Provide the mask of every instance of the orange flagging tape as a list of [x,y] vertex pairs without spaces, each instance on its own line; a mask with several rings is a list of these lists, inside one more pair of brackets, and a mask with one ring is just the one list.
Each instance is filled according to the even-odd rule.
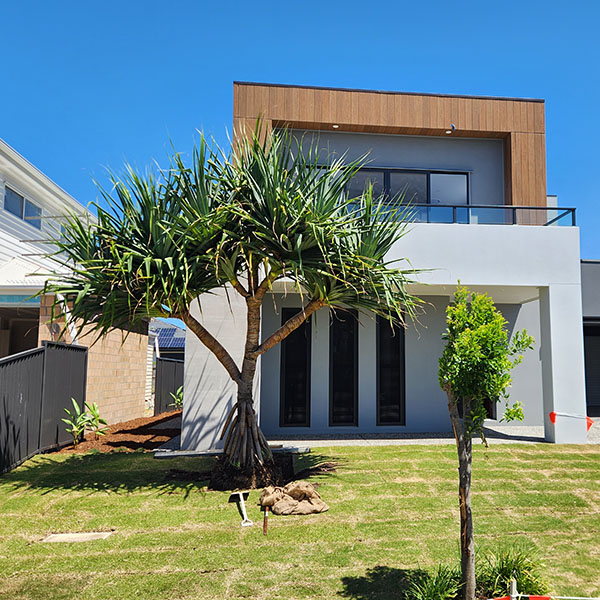
[[[556,424],[556,417],[561,416],[577,418],[585,418],[588,432],[594,424],[594,420],[588,416],[584,417],[583,416],[575,415],[564,413],[558,413],[553,411],[549,413],[549,417],[552,424]],[[539,598],[545,598],[544,596]]]

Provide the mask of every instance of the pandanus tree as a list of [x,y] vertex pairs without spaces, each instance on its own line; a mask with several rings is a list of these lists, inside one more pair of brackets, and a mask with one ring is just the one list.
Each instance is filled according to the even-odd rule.
[[447,307],[446,316],[447,329],[443,337],[447,342],[439,362],[439,383],[447,395],[449,412],[458,452],[461,565],[464,600],[475,600],[475,552],[471,497],[472,459],[472,436],[479,436],[486,445],[483,426],[487,414],[486,402],[507,401],[502,421],[523,420],[522,406],[518,401],[511,406],[508,401],[512,369],[521,362],[523,353],[533,346],[534,340],[525,330],[516,332],[509,338],[507,322],[495,306],[493,300],[485,294],[472,293],[460,285],[454,295],[454,302]]
[[[178,317],[216,357],[237,387],[237,400],[224,423],[225,457],[232,465],[252,469],[270,459],[269,447],[258,425],[252,392],[258,358],[289,335],[317,310],[326,306],[334,311],[354,309],[385,317],[392,327],[411,315],[418,301],[406,291],[411,271],[408,264],[390,263],[386,257],[390,249],[407,231],[404,208],[374,197],[368,188],[360,198],[347,198],[346,185],[363,163],[322,155],[315,145],[292,139],[288,133],[262,135],[258,127],[254,134],[236,143],[234,152],[226,154],[203,139],[194,150],[189,166],[178,153],[172,156],[169,169],[144,176],[128,167],[122,176],[111,175],[112,189],[101,189],[104,203],[96,205],[98,220],[91,225],[72,213],[66,218],[63,235],[53,258],[58,267],[43,291],[65,299],[77,328],[102,336],[115,328],[132,327],[152,317]],[[192,302],[221,287],[244,297],[247,313],[243,360],[238,365],[220,341],[191,313]],[[268,337],[261,339],[261,308],[274,283],[283,278],[302,298],[302,309]]]

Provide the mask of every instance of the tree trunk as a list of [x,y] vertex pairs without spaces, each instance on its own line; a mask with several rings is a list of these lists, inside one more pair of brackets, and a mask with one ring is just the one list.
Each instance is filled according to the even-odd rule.
[[271,460],[272,456],[267,442],[258,426],[256,413],[253,406],[253,385],[258,357],[256,353],[259,346],[261,307],[264,294],[258,293],[258,273],[254,272],[249,279],[249,284],[254,293],[246,295],[247,313],[247,328],[243,362],[239,380],[237,382],[238,389],[235,420],[231,425],[224,449],[224,456],[232,465],[237,466],[246,471],[253,471],[257,468],[262,466],[266,460]]
[[266,276],[260,284],[257,265],[248,271],[248,290],[237,280],[232,283],[233,287],[245,298],[247,307],[247,327],[243,361],[241,371],[223,345],[197,320],[189,312],[179,315],[200,340],[215,356],[223,366],[237,386],[237,399],[225,421],[220,440],[224,440],[224,456],[229,463],[245,471],[254,471],[273,458],[265,437],[258,426],[256,413],[253,406],[253,383],[259,356],[284,339],[299,326],[314,312],[324,305],[323,300],[313,299],[297,314],[292,317],[260,345],[261,308],[264,297],[276,276]]
[[225,437],[224,454],[229,463],[242,469],[250,471],[272,458],[268,443],[258,425],[256,413],[253,406],[252,388],[254,376],[253,371],[246,379],[242,379],[238,384],[237,402],[232,409],[226,422],[221,437]]
[[457,447],[459,466],[459,505],[461,522],[460,531],[461,559],[461,568],[464,600],[474,600],[476,584],[475,571],[475,555],[471,499],[472,446],[471,434],[465,426],[465,420],[468,423],[471,408],[469,400],[463,401],[463,419],[459,414],[456,400],[452,394],[448,392],[448,405]]

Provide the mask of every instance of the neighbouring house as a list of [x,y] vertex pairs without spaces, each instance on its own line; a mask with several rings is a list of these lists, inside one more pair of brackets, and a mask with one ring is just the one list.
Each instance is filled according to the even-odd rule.
[[[41,242],[60,234],[61,218],[67,211],[93,216],[89,211],[7,144],[0,139],[0,358],[38,347],[43,340],[59,341],[62,327],[59,323],[50,324],[49,319],[54,298],[50,296],[30,298],[44,287],[45,274],[53,267],[43,255],[49,251],[49,245]],[[89,348],[87,378],[87,401],[97,403],[103,416],[111,423],[143,416],[146,379],[147,334],[132,331],[122,344],[122,331],[115,331]],[[86,336],[75,339],[74,329],[70,328],[64,341],[89,346],[92,340]]]
[[149,327],[149,341],[153,340],[156,355],[160,358],[166,358],[183,360],[185,353],[185,346],[186,332],[185,328],[174,323],[159,319],[153,319]]
[[[146,392],[145,390],[146,408],[156,412],[156,407],[157,359],[165,359],[183,361],[185,354],[186,331],[184,327],[163,319],[155,318],[150,321],[148,329]],[[174,392],[183,384],[182,378],[175,379],[167,377],[167,381],[158,382],[160,386]],[[177,369],[177,375],[181,370]],[[166,404],[162,401],[161,405]]]
[[[325,152],[352,160],[369,153],[369,165],[357,174],[350,192],[358,194],[368,184],[391,199],[401,192],[413,203],[417,217],[409,232],[392,250],[389,259],[407,257],[414,268],[423,270],[410,290],[427,301],[420,322],[394,332],[368,315],[334,317],[324,308],[284,341],[262,356],[256,386],[256,401],[262,429],[268,437],[338,434],[387,434],[401,432],[446,432],[450,430],[446,396],[438,386],[437,367],[444,343],[445,311],[458,281],[476,291],[489,293],[503,312],[511,330],[527,329],[537,342],[514,373],[510,399],[523,403],[526,425],[544,425],[546,440],[558,443],[586,442],[586,391],[579,236],[574,209],[561,207],[546,193],[545,110],[544,100],[369,91],[247,83],[234,83],[234,135],[248,135],[260,115],[266,128],[289,128],[295,136],[312,138]],[[202,449],[218,446],[218,435],[237,391],[222,367],[193,334],[187,333],[182,449]],[[216,293],[202,298],[202,314],[197,305],[195,314],[239,362],[246,319],[243,299]],[[301,298],[278,284],[263,306],[263,337],[268,336],[301,305]],[[600,308],[597,293],[588,307],[597,321],[586,323],[586,352],[600,357]],[[588,396],[599,406],[600,378],[588,370]],[[490,405],[488,417],[493,421],[501,417]]]

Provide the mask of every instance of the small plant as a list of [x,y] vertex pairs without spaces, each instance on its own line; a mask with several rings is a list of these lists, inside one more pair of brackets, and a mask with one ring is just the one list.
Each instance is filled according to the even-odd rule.
[[169,406],[174,406],[176,410],[181,410],[183,407],[183,386],[180,386],[176,391],[175,393],[170,392],[170,394],[174,401],[173,403],[169,404]]
[[434,573],[426,576],[412,583],[409,589],[407,597],[411,600],[455,600],[458,596],[461,586],[461,570],[444,565],[439,565]]
[[480,594],[485,597],[498,597],[510,593],[510,582],[513,577],[516,581],[519,593],[540,595],[548,593],[549,588],[541,573],[543,565],[535,548],[527,547],[512,547],[493,551],[485,554],[478,570],[477,580]]
[[86,424],[86,428],[93,432],[96,440],[105,435],[107,430],[107,423],[106,419],[102,418],[100,414],[98,405],[95,402],[90,405],[86,401],[85,406],[87,410],[88,420]]
[[77,446],[89,422],[90,417],[88,413],[82,410],[74,398],[71,398],[73,406],[73,412],[66,408],[63,410],[67,413],[68,417],[61,420],[67,425],[66,432],[71,434],[73,438],[73,445]]

